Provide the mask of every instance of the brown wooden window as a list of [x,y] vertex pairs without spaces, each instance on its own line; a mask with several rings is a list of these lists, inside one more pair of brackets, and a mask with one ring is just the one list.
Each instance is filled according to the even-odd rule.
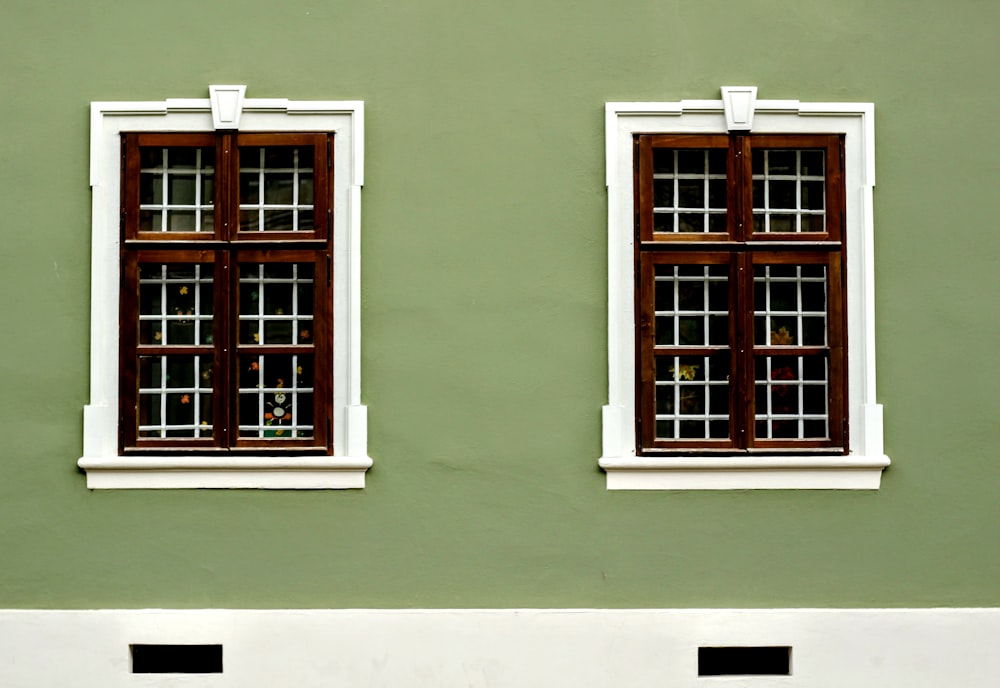
[[121,451],[176,450],[211,452],[248,450],[332,454],[332,297],[331,274],[332,135],[321,133],[130,133],[122,135],[122,174],[120,446]]
[[637,398],[640,453],[799,451],[844,453],[847,444],[844,194],[842,137],[835,135],[640,135],[635,138],[636,154]]

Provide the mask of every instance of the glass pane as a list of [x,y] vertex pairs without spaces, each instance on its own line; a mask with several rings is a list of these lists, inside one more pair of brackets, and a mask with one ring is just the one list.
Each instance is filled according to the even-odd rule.
[[260,176],[258,172],[250,173],[240,173],[240,200],[241,204],[258,204],[260,196],[260,183],[259,178]]
[[210,217],[214,207],[214,165],[215,149],[210,147],[172,147],[156,148],[142,147],[140,153],[139,199],[140,203],[139,231],[169,232],[214,232],[213,222],[205,216]]
[[820,150],[805,150],[800,152],[800,173],[804,176],[825,177],[824,161],[825,155],[824,151]]
[[243,344],[276,344],[309,345],[313,344],[314,268],[312,263],[258,264],[240,264],[240,295],[239,310],[240,330],[239,341]]
[[168,187],[168,202],[173,205],[193,205],[196,201],[196,180],[193,176],[187,175],[171,175]]
[[709,173],[713,175],[720,175],[725,176],[727,172],[727,159],[728,153],[727,149],[709,149],[708,153],[709,161]]
[[654,207],[663,207],[670,208],[674,207],[673,193],[674,185],[672,180],[654,180],[653,188],[654,194]]
[[212,355],[186,356],[139,356],[138,435],[144,438],[188,438],[211,437],[213,432],[212,407],[212,388],[213,384]]
[[823,182],[803,181],[801,184],[801,207],[804,209],[823,210],[825,202],[825,185]]
[[265,176],[265,182],[264,195],[266,204],[290,204],[294,202],[294,195],[293,188],[295,179],[292,174],[276,173]]
[[754,344],[760,346],[826,346],[827,340],[826,269],[824,265],[758,265],[754,265]]
[[695,149],[679,149],[677,152],[677,171],[682,174],[703,174],[706,170],[705,166],[706,162],[705,153],[707,151]]
[[794,181],[790,182],[786,181],[771,181],[768,185],[769,195],[768,200],[770,209],[796,209],[796,185]]
[[239,360],[240,377],[239,386],[239,435],[244,438],[299,439],[313,436],[314,411],[313,402],[314,389],[313,356],[309,354],[292,354],[288,355],[240,355]]
[[145,263],[139,265],[139,343],[146,345],[209,345],[213,343],[213,266],[209,264],[175,264]]
[[775,150],[765,152],[767,163],[766,168],[769,175],[795,175],[797,170],[796,165],[796,151]]
[[195,231],[197,219],[195,211],[190,211],[184,210],[182,211],[173,211],[168,213],[167,231],[190,232]]
[[240,230],[245,231],[280,231],[284,232],[309,231],[314,230],[313,187],[313,151],[312,147],[278,146],[244,147],[239,150],[240,168]]
[[683,208],[698,208],[705,207],[704,196],[704,187],[701,180],[683,180],[678,183],[679,205]]
[[678,231],[683,232],[705,232],[705,216],[702,214],[683,213],[678,215]]
[[724,213],[720,214],[709,214],[709,231],[714,232],[721,232],[723,233],[728,231],[727,220],[727,216]]
[[709,181],[709,207],[717,209],[725,209],[727,204],[727,182],[723,179],[713,179]]
[[656,432],[659,439],[688,439],[725,438],[729,437],[729,359],[728,352],[709,356],[657,357],[656,362]]

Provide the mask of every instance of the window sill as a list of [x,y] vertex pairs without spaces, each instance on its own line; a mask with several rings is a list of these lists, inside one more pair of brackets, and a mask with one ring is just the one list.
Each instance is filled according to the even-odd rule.
[[844,489],[879,490],[882,471],[891,463],[886,455],[875,456],[817,457],[802,456],[723,457],[692,457],[678,458],[640,457],[602,457],[598,463],[607,473],[607,490],[680,490],[815,489]]
[[364,488],[366,471],[373,464],[369,457],[297,457],[293,458],[244,456],[228,458],[197,457],[144,456],[135,457],[80,458],[77,465],[87,473],[87,488],[92,489],[234,488],[253,489],[351,489]]

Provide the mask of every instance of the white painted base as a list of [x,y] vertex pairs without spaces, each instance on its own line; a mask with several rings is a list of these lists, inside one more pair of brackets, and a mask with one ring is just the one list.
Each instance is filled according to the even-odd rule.
[[[284,687],[339,686],[555,688],[640,687],[703,688],[707,686],[786,687],[971,688],[1000,686],[999,609],[579,610],[196,610],[0,611],[0,685],[6,688],[156,686]],[[779,645],[792,647],[791,676],[697,677],[698,647]],[[200,675],[131,674],[129,644],[223,644],[223,673]]]

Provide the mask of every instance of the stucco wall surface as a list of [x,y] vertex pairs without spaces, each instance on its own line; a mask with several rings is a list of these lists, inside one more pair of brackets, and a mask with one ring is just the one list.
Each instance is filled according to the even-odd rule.
[[[0,25],[0,323],[0,608],[188,607],[844,607],[997,606],[1000,602],[1000,463],[996,459],[1000,234],[995,229],[999,162],[991,142],[1000,109],[995,35],[1000,6],[977,2],[661,1],[478,0],[69,2],[6,0]],[[91,101],[206,97],[211,84],[246,83],[249,97],[364,100],[366,111],[366,182],[363,194],[363,399],[369,409],[369,450],[376,463],[362,492],[88,490],[75,462],[82,450],[81,409],[88,399],[90,200],[88,185],[88,106]],[[608,492],[600,469],[600,406],[607,402],[604,102],[718,98],[720,85],[758,85],[760,98],[876,103],[877,181],[875,204],[879,400],[886,408],[886,452],[893,460],[878,492]]]

